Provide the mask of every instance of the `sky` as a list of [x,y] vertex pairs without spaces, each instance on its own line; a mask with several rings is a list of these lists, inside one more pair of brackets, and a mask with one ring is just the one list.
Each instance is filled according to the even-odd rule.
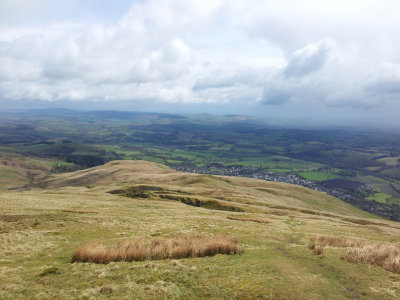
[[395,0],[197,0],[116,0],[112,1],[90,0],[0,0],[0,110],[60,107],[83,109],[107,109],[191,113],[246,114],[283,122],[319,124],[358,124],[395,127],[400,124],[400,2]]

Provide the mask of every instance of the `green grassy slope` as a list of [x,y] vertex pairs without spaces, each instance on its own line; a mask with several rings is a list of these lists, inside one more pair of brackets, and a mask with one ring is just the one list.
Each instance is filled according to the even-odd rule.
[[[249,179],[180,173],[160,165],[141,161],[131,162],[123,161],[69,174],[53,175],[40,183],[42,187],[23,192],[9,191],[0,194],[1,211],[0,220],[0,299],[201,299],[205,298],[216,299],[397,299],[400,295],[400,274],[391,273],[379,267],[354,264],[340,258],[347,250],[327,247],[322,257],[314,255],[307,247],[309,237],[316,234],[337,235],[380,242],[399,243],[400,225],[394,222],[377,219],[332,197],[297,186]],[[210,235],[225,234],[236,237],[245,250],[243,255],[218,255],[213,257],[137,262],[122,262],[99,265],[87,263],[71,263],[72,252],[80,245],[90,242],[99,242],[108,245],[139,236],[156,237],[195,233]],[[172,199],[163,199],[154,191],[148,193],[149,198],[128,197],[107,193],[111,190],[143,185],[160,187],[166,195],[192,197],[202,200],[213,200],[243,208],[244,213],[195,207]],[[227,217],[256,218],[270,223],[232,220]],[[101,286],[111,286],[112,293],[101,293]],[[85,210],[89,213],[74,213],[70,210]]]

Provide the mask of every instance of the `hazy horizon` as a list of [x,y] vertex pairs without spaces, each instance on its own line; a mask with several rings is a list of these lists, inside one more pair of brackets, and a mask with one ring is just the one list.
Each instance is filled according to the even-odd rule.
[[64,0],[1,0],[0,5],[0,111],[56,107],[84,110],[108,110],[159,112],[185,114],[209,113],[214,114],[245,114],[281,124],[393,127],[399,126],[400,98],[400,20],[397,15],[400,5],[397,1],[270,1],[215,0],[211,1],[156,0],[103,2],[99,0],[68,1]]

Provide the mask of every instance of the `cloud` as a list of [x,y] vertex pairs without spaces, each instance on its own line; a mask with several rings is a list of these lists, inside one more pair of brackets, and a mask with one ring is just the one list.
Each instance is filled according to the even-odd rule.
[[359,50],[364,57],[375,58],[382,60],[391,60],[397,57],[396,49],[400,46],[400,41],[391,39],[400,33],[399,22],[397,11],[400,7],[399,3],[395,0],[370,1],[360,0],[338,0],[333,2],[328,0],[319,0],[281,1],[267,0],[261,2],[257,0],[250,0],[246,1],[233,1],[237,4],[234,10],[236,19],[249,35],[270,41],[282,48],[289,54],[302,46],[329,36],[339,44],[349,49],[353,47]]
[[371,92],[377,94],[400,94],[400,79],[396,78],[397,79],[391,79],[383,78],[381,79],[377,79],[376,81],[369,83],[365,86],[366,91]]
[[220,69],[216,70],[213,70],[205,76],[198,78],[195,82],[193,86],[193,90],[201,90],[213,88],[215,89],[222,88],[230,87],[239,85],[252,86],[261,86],[267,75],[265,69],[258,70],[250,68],[244,68],[237,70],[224,70]]
[[335,41],[326,38],[314,44],[310,44],[301,49],[295,51],[291,57],[289,58],[288,63],[284,71],[284,75],[289,77],[294,76],[303,76],[308,74],[320,70],[324,66],[328,59],[329,54],[335,47]]
[[345,56],[340,57],[340,49],[332,39],[325,38],[320,41],[308,45],[295,51],[289,57],[286,67],[277,70],[264,85],[261,103],[267,105],[285,105],[298,104],[309,106],[322,105],[328,107],[340,107],[352,109],[375,109],[382,106],[390,105],[394,101],[399,100],[400,88],[400,68],[398,64],[388,63],[381,64],[377,67],[370,68],[365,64],[355,65],[354,57],[350,60]]
[[[148,89],[140,85],[147,83],[164,83],[163,89],[157,89],[160,93],[159,100],[176,101],[172,99],[174,93],[180,99],[183,91],[191,88],[181,87],[176,81],[174,86],[167,86],[170,81],[182,79],[189,71],[194,62],[190,47],[180,38],[188,31],[207,22],[219,5],[217,1],[203,5],[198,1],[190,5],[183,1],[166,1],[162,2],[154,1],[136,2],[118,23],[109,25],[79,23],[54,26],[50,28],[40,27],[29,30],[24,28],[11,30],[7,27],[0,28],[5,34],[0,37],[0,89],[4,98],[31,97],[54,101],[71,96],[71,99],[89,100],[95,97],[93,90],[107,90],[107,95],[98,95],[103,99],[122,98],[135,99],[142,94],[131,90],[131,97],[121,92],[125,86],[132,86],[136,89]],[[74,92],[68,92],[72,88]],[[190,102],[194,99],[186,99]],[[41,90],[46,92],[36,92]]]
[[329,54],[334,50],[336,45],[334,41],[325,37],[320,41],[306,45],[300,49],[295,50],[289,58],[285,67],[276,69],[274,75],[270,77],[268,81],[264,83],[261,103],[268,105],[282,105],[291,102],[300,102],[305,104],[320,103],[327,99],[332,93],[328,79],[324,76],[323,72],[319,72],[328,61]]
[[283,88],[266,86],[263,90],[262,100],[261,100],[263,104],[274,105],[281,105],[290,101],[292,96],[292,93],[287,88]]
[[370,71],[368,77],[366,84],[364,86],[365,91],[371,94],[387,96],[396,96],[400,97],[400,65],[391,63],[384,63]]
[[[394,106],[400,95],[399,49],[400,21],[397,15],[400,5],[397,1],[349,1],[301,0],[297,1],[221,0],[148,0],[132,1],[130,8],[118,17],[102,19],[107,13],[99,11],[98,17],[84,18],[94,12],[84,9],[100,2],[69,0],[37,0],[38,6],[24,0],[0,2],[0,101],[30,100],[57,101],[88,101],[127,102],[204,103],[253,105],[257,104],[274,105],[273,109],[297,107],[344,107],[354,111],[359,108],[374,109]],[[57,9],[71,2],[67,17]],[[55,12],[56,17],[47,17]],[[260,106],[263,110],[272,107]]]
[[23,22],[25,18],[43,12],[47,8],[53,4],[51,3],[59,0],[54,1],[50,0],[37,0],[33,1],[27,0],[2,0],[0,3],[0,19],[1,19],[0,23],[6,22],[8,24],[15,22]]

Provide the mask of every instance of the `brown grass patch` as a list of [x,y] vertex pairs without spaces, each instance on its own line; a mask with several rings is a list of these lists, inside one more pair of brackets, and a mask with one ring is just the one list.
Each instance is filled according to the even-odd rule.
[[328,246],[335,247],[360,247],[366,245],[367,241],[359,240],[352,239],[343,237],[335,236],[322,235],[320,236],[314,236],[310,238],[309,242],[309,246],[310,250],[314,248],[310,248],[312,244],[313,244],[315,249],[316,245],[318,245],[324,247]]
[[400,247],[396,245],[375,244],[371,244],[358,248],[351,248],[347,249],[346,257],[350,262],[359,263],[370,265],[378,265],[391,272],[400,273]]
[[72,262],[90,262],[102,264],[107,264],[113,261],[136,261],[185,258],[192,257],[198,257],[213,256],[217,254],[239,254],[243,253],[243,248],[238,245],[236,238],[230,238],[226,236],[207,237],[200,235],[181,235],[168,238],[163,238],[159,237],[155,238],[137,238],[133,240],[120,242],[114,247],[110,248],[100,244],[88,244],[80,247],[73,253]]
[[317,247],[316,247],[312,250],[315,255],[322,255],[323,253],[324,248],[321,246]]
[[264,224],[270,223],[270,221],[254,218],[237,217],[232,216],[228,216],[227,218],[232,220],[243,221],[248,221],[260,223],[266,223]]
[[313,251],[313,253],[318,254],[318,249],[322,248],[326,246],[347,248],[347,252],[345,257],[349,262],[360,263],[370,265],[377,265],[391,272],[400,273],[400,245],[380,244],[366,241],[334,236],[312,236],[309,241],[309,249]]
[[64,212],[75,213],[82,214],[89,213],[93,213],[95,214],[100,212],[98,211],[92,210],[88,210],[72,209],[65,209],[61,210]]

